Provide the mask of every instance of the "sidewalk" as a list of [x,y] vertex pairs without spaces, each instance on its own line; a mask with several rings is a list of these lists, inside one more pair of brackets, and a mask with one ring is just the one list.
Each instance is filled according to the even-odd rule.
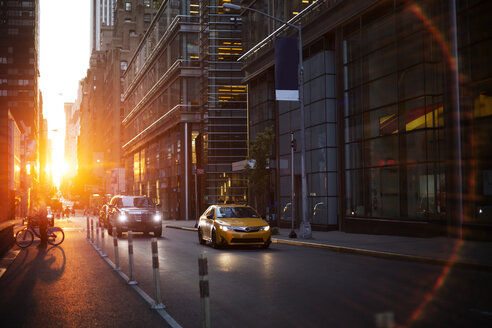
[[[299,246],[320,248],[334,251],[359,254],[363,255],[440,265],[452,265],[458,267],[492,271],[492,242],[460,240],[444,237],[423,238],[385,235],[379,235],[357,234],[334,231],[323,232],[317,231],[312,232],[313,239],[289,238],[290,229],[278,228],[278,234],[272,236],[272,243],[289,244]],[[196,231],[195,226],[196,221],[189,221],[175,220],[173,221],[164,221],[164,227]],[[300,235],[297,229],[296,234]]]

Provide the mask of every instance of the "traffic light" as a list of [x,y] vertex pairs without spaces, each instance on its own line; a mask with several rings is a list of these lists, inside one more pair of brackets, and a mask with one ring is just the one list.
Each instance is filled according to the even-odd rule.
[[296,150],[296,140],[294,139],[292,140],[291,141],[291,149],[292,147],[295,152]]

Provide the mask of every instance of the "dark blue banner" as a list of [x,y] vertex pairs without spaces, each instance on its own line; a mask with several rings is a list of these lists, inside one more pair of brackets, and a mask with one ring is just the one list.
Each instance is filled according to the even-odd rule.
[[297,38],[280,37],[275,39],[275,78],[276,100],[293,101],[299,101],[298,82],[298,62],[299,60],[297,44]]

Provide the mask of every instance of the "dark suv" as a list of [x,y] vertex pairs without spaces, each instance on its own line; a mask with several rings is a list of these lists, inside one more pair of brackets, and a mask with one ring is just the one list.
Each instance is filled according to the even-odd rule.
[[116,227],[117,236],[121,238],[122,232],[131,230],[133,232],[143,232],[146,234],[152,231],[155,237],[160,237],[162,234],[162,217],[151,199],[145,196],[125,196],[117,195],[112,198],[109,204],[108,216],[107,217],[108,233],[112,235],[112,227]]

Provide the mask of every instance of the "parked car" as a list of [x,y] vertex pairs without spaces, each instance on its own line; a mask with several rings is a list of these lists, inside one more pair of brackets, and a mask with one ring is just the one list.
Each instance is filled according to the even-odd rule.
[[200,244],[205,244],[207,241],[211,243],[213,247],[217,247],[229,245],[258,245],[264,248],[268,248],[271,242],[271,233],[269,224],[264,220],[260,216],[252,207],[244,205],[236,205],[229,204],[225,205],[212,205],[203,213],[199,220],[198,227],[198,238]]
[[130,230],[133,232],[142,232],[146,234],[152,231],[155,237],[160,237],[162,234],[162,217],[156,206],[151,199],[145,196],[126,196],[118,195],[113,197],[108,205],[108,212],[107,223],[108,233],[112,235],[112,228],[116,227],[117,236],[121,237],[122,233]]

